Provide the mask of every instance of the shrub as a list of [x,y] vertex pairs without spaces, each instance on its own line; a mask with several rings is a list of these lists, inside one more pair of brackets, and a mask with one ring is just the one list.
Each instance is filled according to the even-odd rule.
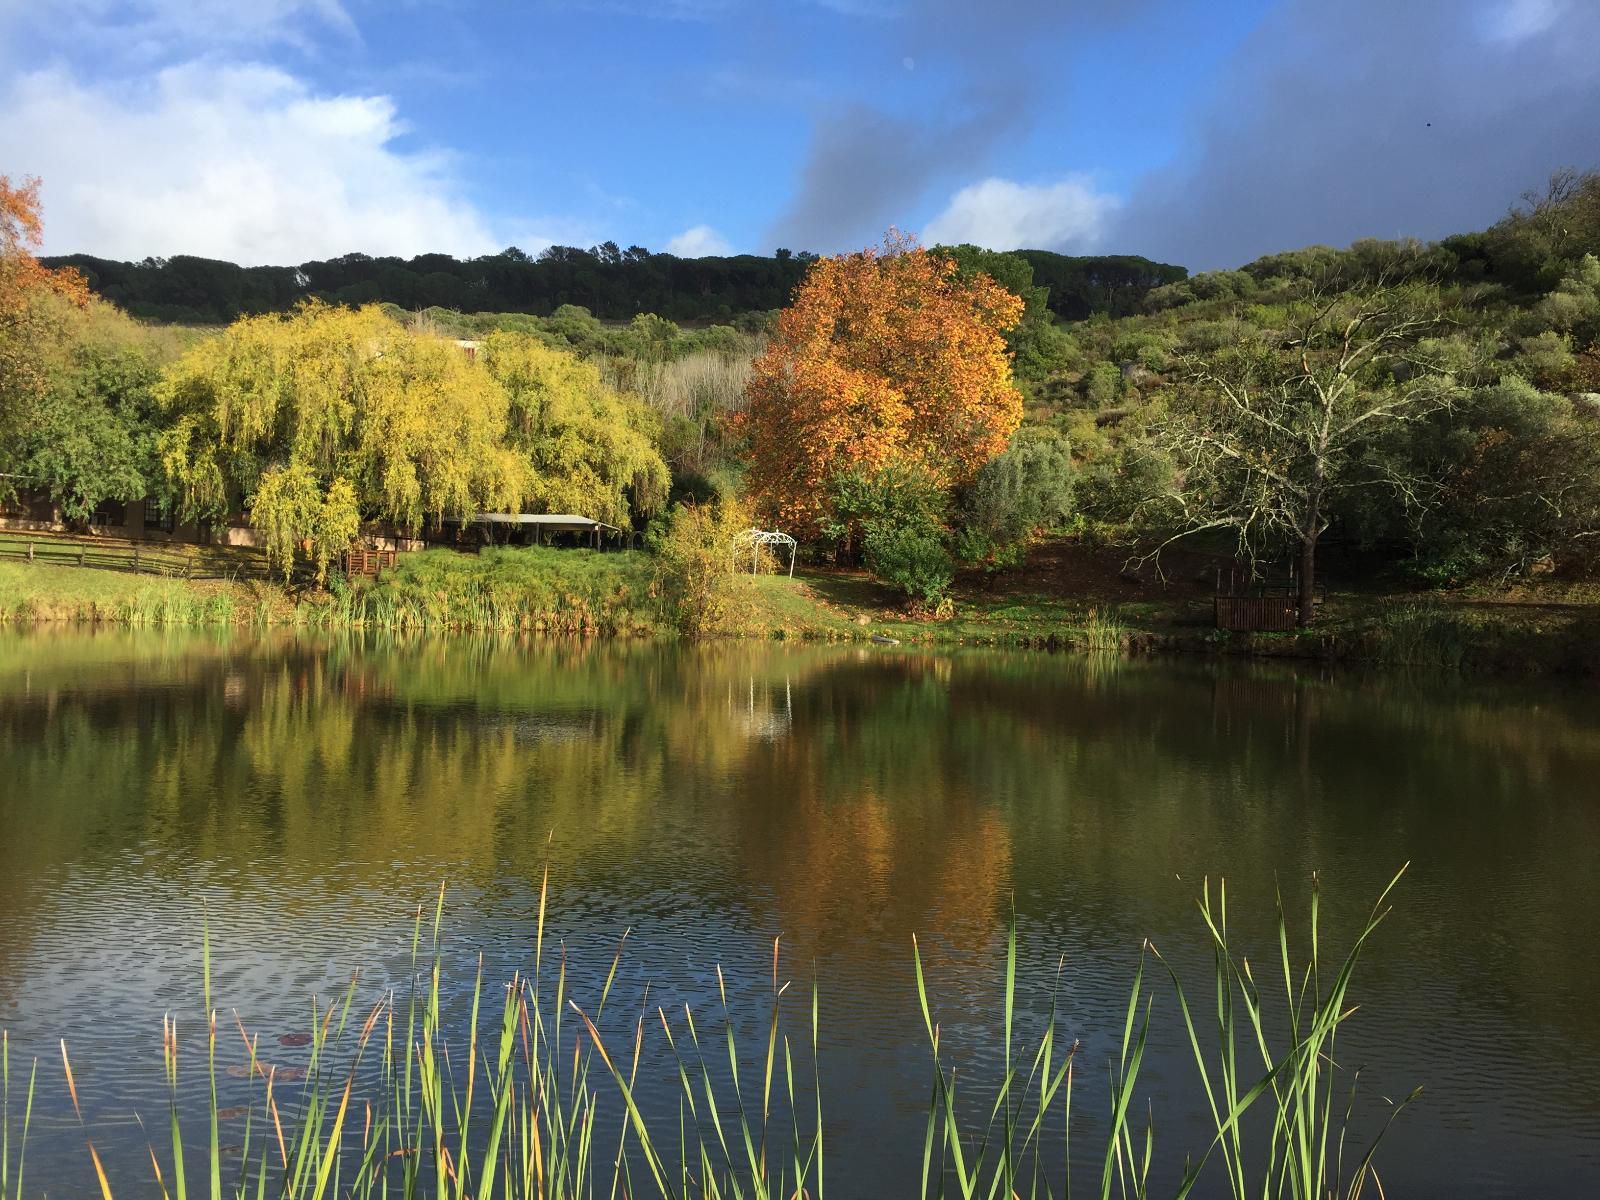
[[1103,362],[1095,365],[1086,374],[1083,381],[1083,390],[1084,398],[1091,408],[1105,408],[1115,403],[1122,391],[1122,372],[1115,364]]
[[918,467],[892,465],[871,473],[851,471],[834,476],[829,485],[829,511],[821,527],[822,540],[832,546],[836,558],[852,563],[873,529],[912,528],[937,532],[943,525],[949,498],[937,480]]
[[953,577],[953,562],[937,532],[926,526],[879,524],[870,529],[865,538],[865,562],[872,574],[882,582],[893,587],[912,602],[930,606],[937,605],[948,589]]
[[734,537],[750,525],[746,514],[731,497],[712,503],[676,505],[653,532],[652,540],[656,555],[655,584],[667,616],[683,636],[697,640],[721,630],[729,614],[738,584],[731,557]]
[[1027,427],[1017,432],[1007,450],[984,466],[961,500],[961,528],[956,545],[962,561],[988,561],[997,567],[1010,565],[1020,558],[1023,543],[1037,532],[1064,524],[1072,516],[1073,472],[1069,446],[1064,436],[1048,428]]

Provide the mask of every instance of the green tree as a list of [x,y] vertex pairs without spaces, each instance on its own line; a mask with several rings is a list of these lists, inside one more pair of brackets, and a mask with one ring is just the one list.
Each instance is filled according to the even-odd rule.
[[1427,482],[1416,465],[1371,454],[1374,441],[1396,424],[1421,420],[1452,405],[1460,392],[1448,357],[1424,353],[1420,343],[1444,327],[1438,290],[1410,285],[1327,296],[1312,293],[1292,307],[1290,326],[1272,341],[1252,340],[1192,362],[1188,383],[1178,390],[1164,416],[1152,424],[1156,450],[1175,464],[1164,500],[1170,540],[1204,529],[1232,529],[1251,556],[1287,542],[1296,552],[1301,625],[1312,620],[1317,548],[1338,499],[1355,490],[1383,488],[1405,503]]
[[960,500],[959,556],[966,561],[1008,565],[1016,561],[1030,538],[1042,531],[1061,526],[1071,517],[1073,506],[1073,467],[1068,442],[1059,433],[1044,427],[1026,426],[1018,431],[1007,450],[984,466]]
[[1437,481],[1428,504],[1420,508],[1413,523],[1414,569],[1429,581],[1449,584],[1494,572],[1503,577],[1527,573],[1539,563],[1565,568],[1590,568],[1600,553],[1600,438],[1583,401],[1542,391],[1513,374],[1495,383],[1469,391],[1452,410],[1432,420],[1399,428],[1391,453],[1434,474]]
[[69,520],[85,521],[103,500],[134,501],[160,490],[161,477],[154,454],[159,418],[153,395],[159,372],[160,349],[156,339],[108,304],[96,299],[81,307],[57,296],[38,299],[32,333],[33,351],[40,365],[40,384],[32,403],[18,407],[12,472],[45,490]]
[[954,576],[954,563],[939,534],[926,526],[882,523],[871,527],[864,538],[864,559],[868,568],[876,578],[894,588],[914,605],[935,606],[945,597]]

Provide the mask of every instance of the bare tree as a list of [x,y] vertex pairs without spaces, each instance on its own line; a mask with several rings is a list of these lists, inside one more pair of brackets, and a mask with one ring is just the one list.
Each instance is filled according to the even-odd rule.
[[1458,383],[1428,339],[1447,328],[1438,291],[1429,285],[1380,286],[1334,295],[1313,293],[1290,307],[1290,318],[1283,331],[1243,341],[1190,363],[1190,376],[1152,428],[1154,444],[1174,464],[1169,491],[1161,499],[1170,535],[1150,557],[1178,538],[1206,529],[1232,529],[1253,563],[1267,549],[1288,542],[1298,553],[1299,624],[1311,623],[1318,547],[1337,495],[1355,488],[1391,487],[1413,504],[1424,499],[1429,480],[1370,450],[1375,439],[1396,423],[1418,421],[1454,404]]

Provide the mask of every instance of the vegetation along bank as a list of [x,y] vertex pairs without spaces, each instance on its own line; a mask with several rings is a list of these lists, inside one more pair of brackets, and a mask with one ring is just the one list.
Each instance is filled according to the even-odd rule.
[[[1306,248],[1200,276],[1150,262],[920,246],[903,236],[851,255],[689,260],[606,246],[444,264],[347,258],[288,276],[179,259],[132,264],[34,258],[42,217],[33,185],[0,183],[0,503],[0,605],[9,619],[62,617],[159,622],[253,621],[699,637],[742,634],[1219,651],[1586,673],[1596,670],[1596,548],[1600,543],[1600,175],[1565,172],[1488,229],[1441,240]],[[581,514],[616,531],[614,552],[476,546],[469,519],[478,512]],[[173,560],[93,564],[24,553],[21,538],[94,539],[109,505],[142,503],[147,533]],[[352,546],[448,542],[451,547],[407,552],[379,579],[344,579],[338,565]],[[1288,630],[1218,630],[1216,596],[1264,600]],[[735,548],[751,526],[795,537],[799,569],[756,555],[757,577]]]

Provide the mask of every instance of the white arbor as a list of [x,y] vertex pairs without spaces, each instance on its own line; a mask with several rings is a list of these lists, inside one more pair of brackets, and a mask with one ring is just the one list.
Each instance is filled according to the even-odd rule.
[[758,573],[760,552],[763,547],[787,547],[789,554],[788,574],[792,578],[798,546],[796,540],[787,534],[776,531],[765,531],[752,528],[737,535],[734,541],[735,555],[748,547],[751,555],[752,574]]

